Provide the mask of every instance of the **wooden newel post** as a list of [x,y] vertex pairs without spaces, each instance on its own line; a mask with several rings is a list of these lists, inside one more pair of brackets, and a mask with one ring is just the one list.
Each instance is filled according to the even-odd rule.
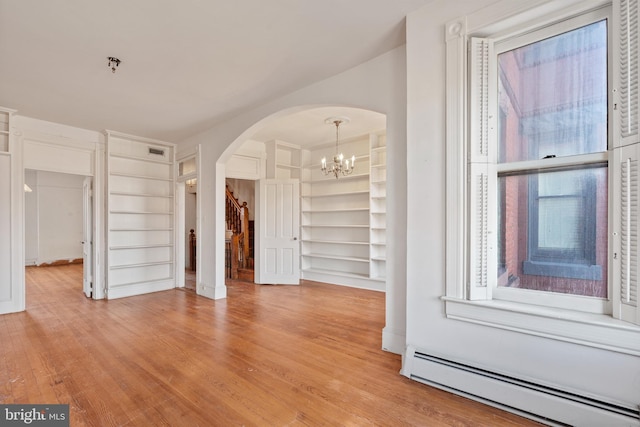
[[189,243],[190,265],[190,270],[195,272],[196,268],[196,238],[194,229],[190,229],[189,239]]

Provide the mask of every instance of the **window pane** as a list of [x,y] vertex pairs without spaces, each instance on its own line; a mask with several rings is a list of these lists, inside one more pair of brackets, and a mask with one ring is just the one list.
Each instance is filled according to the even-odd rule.
[[502,286],[607,298],[607,226],[608,220],[607,203],[607,166],[600,166],[577,170],[534,173],[499,177],[498,285]]
[[498,55],[499,80],[499,162],[508,162],[540,159],[548,156],[564,156],[607,151],[607,32],[606,21],[601,21],[503,53]]
[[537,203],[538,215],[538,225],[537,229],[538,239],[538,249],[581,251],[584,247],[583,229],[585,229],[586,201],[585,193],[589,191],[585,187],[591,184],[583,171],[567,171],[565,172],[545,173],[537,176],[537,199],[532,202]]

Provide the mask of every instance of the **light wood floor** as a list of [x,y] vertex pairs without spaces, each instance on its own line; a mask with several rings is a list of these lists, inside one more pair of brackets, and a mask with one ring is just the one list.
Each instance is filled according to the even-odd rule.
[[528,426],[537,424],[490,407],[409,380],[399,374],[400,357],[380,350],[384,315],[384,294],[306,281],[300,286],[263,286],[229,281],[228,299],[215,301],[197,296],[192,290],[174,290],[110,301],[87,300],[81,292],[81,266],[58,267],[28,268],[27,312],[0,316],[0,403],[70,403],[71,426],[229,426],[240,425],[277,426],[301,425],[362,426],[372,425],[461,426]]

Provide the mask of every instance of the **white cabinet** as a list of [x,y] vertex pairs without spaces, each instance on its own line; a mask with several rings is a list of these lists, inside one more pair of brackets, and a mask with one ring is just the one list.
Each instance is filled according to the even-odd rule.
[[171,288],[175,287],[174,250],[174,193],[175,189],[174,156],[174,148],[172,144],[108,132],[107,139],[108,162],[107,237],[107,280],[108,298],[116,298]]
[[345,156],[356,155],[354,174],[337,178],[332,175],[324,176],[320,170],[321,158],[332,159],[335,152],[334,144],[316,148],[303,153],[304,165],[301,170],[302,179],[301,210],[302,278],[307,279],[379,290],[384,290],[384,248],[386,223],[385,186],[383,182],[387,175],[380,165],[385,163],[384,146],[384,135],[367,135],[341,142],[340,149]]

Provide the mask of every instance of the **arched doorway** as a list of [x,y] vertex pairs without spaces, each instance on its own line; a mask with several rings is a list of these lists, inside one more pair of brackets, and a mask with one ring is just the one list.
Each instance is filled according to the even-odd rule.
[[[225,153],[225,182],[229,179],[292,179],[300,182],[300,226],[299,235],[301,277],[324,282],[384,291],[386,284],[386,115],[368,110],[338,106],[323,106],[287,112],[264,120],[245,133]],[[357,165],[352,174],[336,179],[332,176],[324,176],[320,170],[320,159],[324,157],[331,159],[335,153],[338,136],[334,127],[325,123],[328,117],[347,117],[348,121],[339,131],[339,149],[349,156],[356,156]]]

